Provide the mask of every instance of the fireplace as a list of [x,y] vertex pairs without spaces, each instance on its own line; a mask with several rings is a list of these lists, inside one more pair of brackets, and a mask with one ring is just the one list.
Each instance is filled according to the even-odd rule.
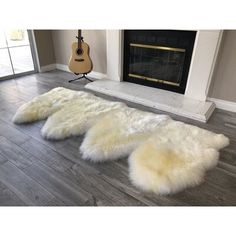
[[196,31],[160,30],[124,30],[124,48],[123,80],[130,82],[163,89],[184,94],[186,86],[191,59],[196,35]]

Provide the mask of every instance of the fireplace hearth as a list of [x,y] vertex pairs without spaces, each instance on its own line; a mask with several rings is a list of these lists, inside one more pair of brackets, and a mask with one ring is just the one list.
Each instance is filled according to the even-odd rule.
[[147,86],[159,88],[175,92],[184,94],[186,86],[190,64],[196,35],[196,31],[158,30],[124,30],[124,51],[123,80],[128,82],[135,83]]

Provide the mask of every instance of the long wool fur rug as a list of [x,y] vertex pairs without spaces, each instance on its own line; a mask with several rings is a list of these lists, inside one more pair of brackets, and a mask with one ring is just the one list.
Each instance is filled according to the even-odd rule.
[[46,119],[47,120],[41,131],[43,137],[49,139],[63,139],[75,135],[80,135],[85,133],[85,137],[80,147],[83,159],[99,162],[112,160],[129,156],[129,174],[131,182],[142,190],[154,192],[158,194],[165,194],[174,193],[187,187],[194,186],[202,182],[205,172],[216,165],[219,157],[219,150],[229,144],[228,138],[221,134],[217,134],[197,127],[180,122],[172,120],[169,116],[156,114],[142,111],[128,107],[123,103],[108,101],[86,92],[70,90],[65,88],[59,87],[37,97],[20,107],[13,118],[13,122],[18,124],[23,123]]

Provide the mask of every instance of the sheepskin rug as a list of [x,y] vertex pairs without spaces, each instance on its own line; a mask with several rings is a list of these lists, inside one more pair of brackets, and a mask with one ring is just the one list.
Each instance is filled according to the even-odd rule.
[[101,118],[90,128],[86,134],[83,142],[80,148],[83,155],[82,156],[83,159],[88,159],[94,161],[102,161],[116,159],[123,157],[127,157],[135,148],[150,137],[154,132],[157,127],[163,125],[166,121],[170,119],[168,116],[145,112],[135,109],[127,107],[123,107],[122,109],[112,111]]
[[219,156],[219,150],[229,144],[228,138],[221,134],[217,134],[185,123],[172,120],[169,116],[163,115],[159,115],[130,108],[123,103],[117,102],[111,102],[86,92],[70,90],[65,88],[59,87],[37,97],[20,107],[13,118],[13,122],[17,124],[31,122],[48,118],[41,131],[43,137],[47,139],[53,139],[57,140],[66,138],[71,136],[85,134],[85,137],[80,147],[80,151],[83,159],[99,162],[112,160],[128,156],[129,170],[129,176],[132,183],[139,188],[145,191],[154,192],[158,194],[168,194],[177,192],[185,188],[200,184],[203,180],[206,171],[214,167],[217,163]]
[[206,171],[216,166],[219,156],[218,150],[228,145],[230,140],[223,135],[214,133],[180,122],[170,120],[163,125],[157,128],[155,134],[150,137],[147,141],[143,143],[130,155],[129,160],[130,179],[132,183],[143,190],[150,191],[160,194],[165,194],[174,193],[188,187],[194,186],[200,184],[202,181]]
[[14,117],[13,118],[13,122],[18,124],[22,123],[26,123],[44,119],[51,115],[62,108],[65,104],[79,97],[82,99],[84,99],[82,98],[88,94],[58,87],[46,93],[36,97],[29,102],[25,104],[22,105],[17,111]]

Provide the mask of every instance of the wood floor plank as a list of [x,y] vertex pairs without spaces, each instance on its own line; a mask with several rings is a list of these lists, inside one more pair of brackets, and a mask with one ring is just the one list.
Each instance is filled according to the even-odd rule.
[[228,164],[236,167],[236,152],[235,154],[236,146],[236,142],[231,140],[230,145],[222,150],[220,152],[220,161],[224,162]]
[[3,157],[11,162],[16,166],[22,169],[23,169],[31,165],[33,162],[32,156],[27,152],[9,140],[2,136],[0,136],[0,153]]
[[[98,199],[98,203],[97,201],[96,204],[101,205],[124,205],[125,198],[129,198],[129,196],[123,194],[112,186],[104,181],[99,175],[100,173],[97,171],[91,170],[88,165],[84,163],[83,167],[84,168],[80,170],[80,175],[78,179],[78,174],[74,175],[75,164],[59,154],[48,147],[35,141],[31,140],[23,144],[22,147],[23,148],[38,158],[38,160],[42,161],[48,166],[52,168],[58,172],[60,172],[61,176],[68,179],[75,184],[77,184],[83,188],[88,190],[93,195],[93,199]],[[103,185],[105,184],[107,189],[111,189],[112,193],[117,196],[118,195],[122,195],[124,199],[123,201],[121,197],[116,199],[116,201],[109,197],[107,193],[105,195],[103,189],[98,188],[97,184],[102,185],[100,184],[101,180]],[[135,205],[135,204],[139,205],[142,203],[138,200],[131,201],[126,199],[126,205]],[[91,172],[93,172],[93,175],[97,174],[97,180],[95,186],[90,179]],[[80,163],[85,161],[79,159],[75,160]],[[81,175],[82,171],[84,175]],[[131,195],[130,198],[134,198]]]
[[54,198],[50,201],[48,202],[47,206],[66,206],[64,203],[57,198],[56,197]]
[[54,196],[44,189],[44,188],[31,178],[25,174],[25,173],[9,162],[6,162],[0,166],[0,181],[5,185],[13,192],[17,195],[17,197],[27,204],[28,205],[37,205],[35,206],[47,205],[54,197]]
[[[63,177],[63,187],[65,191],[68,181],[72,186],[72,184],[80,186],[88,191],[92,194],[92,199],[98,199],[96,203],[98,205],[124,205],[124,200],[127,205],[139,205],[142,203],[137,200],[131,201],[126,199],[130,197],[125,194],[123,194],[119,191],[109,184],[105,182],[98,176],[97,177],[97,181],[91,181],[91,168],[88,168],[87,164],[83,166],[83,171],[81,170],[78,179],[78,175],[74,175],[73,169],[74,171],[74,166],[72,166],[73,163],[65,158],[64,159],[57,153],[44,145],[40,144],[41,148],[42,149],[38,150],[37,146],[35,151],[34,149],[34,143],[31,150],[29,143],[21,145],[27,149],[27,151],[31,152],[47,165],[55,170],[54,175],[61,175],[57,178]],[[116,196],[121,196],[115,200],[110,197],[109,196],[108,192],[104,193],[104,188],[100,188],[105,184],[107,191],[111,189],[110,191]],[[44,156],[42,160],[42,151],[45,146],[45,150],[43,152]],[[57,192],[52,192],[58,196],[62,194],[62,193],[57,194]],[[84,162],[83,160],[77,159],[78,162]],[[66,204],[72,204],[71,202],[65,201]],[[101,174],[100,173],[96,171],[96,175]],[[48,156],[49,152],[53,156]],[[29,174],[28,170],[24,170],[28,173]],[[50,186],[50,191],[53,187]],[[31,165],[30,170],[31,172],[32,167]],[[59,157],[58,161],[56,159]],[[49,172],[52,173],[52,170]],[[83,175],[80,174],[83,172]],[[33,175],[31,175],[33,179]],[[42,175],[45,176],[45,174]],[[36,179],[39,180],[39,178]],[[50,181],[53,182],[53,180]]]
[[231,175],[232,174],[234,176],[236,176],[236,167],[235,165],[231,165],[225,162],[220,160],[218,164],[218,167],[226,171]]
[[27,135],[23,133],[9,125],[5,122],[3,122],[0,118],[0,135],[1,135],[12,141],[13,143],[17,144],[21,144],[28,140],[29,140],[30,137]]
[[91,194],[87,192],[78,185],[76,185],[71,181],[69,179],[65,178],[57,172],[51,168],[39,162],[33,164],[29,167],[23,170],[25,174],[26,174],[39,183],[46,189],[50,192],[66,205],[79,205],[77,206],[86,205],[92,205],[93,199]]
[[230,206],[235,205],[235,198],[230,195],[227,196],[227,193],[224,192],[216,186],[208,182],[205,182],[199,186],[185,190],[170,196],[170,198],[178,199],[182,201],[187,203],[188,205],[195,206]]
[[110,201],[106,203],[106,205],[123,206],[141,206],[146,205],[145,203],[137,199],[131,195],[123,191],[121,191],[107,181],[101,176],[102,174],[90,168],[85,168],[84,164],[83,167],[79,169],[79,165],[75,165],[71,171],[72,174],[73,172],[73,179],[77,179],[76,180],[79,185],[84,185],[82,184],[86,183],[86,187],[90,189],[89,191],[92,192],[97,205],[104,205],[104,201]]
[[1,182],[0,183],[0,206],[26,206],[26,202],[25,204],[21,199],[18,198],[16,194],[9,189]]
[[0,165],[6,162],[7,162],[7,158],[5,157],[1,154],[0,155]]
[[41,143],[40,143],[34,139],[30,139],[21,145],[21,149],[22,148],[29,153],[38,160],[39,160],[45,163],[47,166],[52,167],[52,168],[61,172],[65,171],[70,168],[74,165],[74,162],[68,160],[60,154],[49,147]]
[[232,173],[217,166],[217,167],[207,173],[205,180],[209,182],[214,183],[221,188],[222,191],[228,191],[235,195],[235,202],[236,200],[236,175]]

